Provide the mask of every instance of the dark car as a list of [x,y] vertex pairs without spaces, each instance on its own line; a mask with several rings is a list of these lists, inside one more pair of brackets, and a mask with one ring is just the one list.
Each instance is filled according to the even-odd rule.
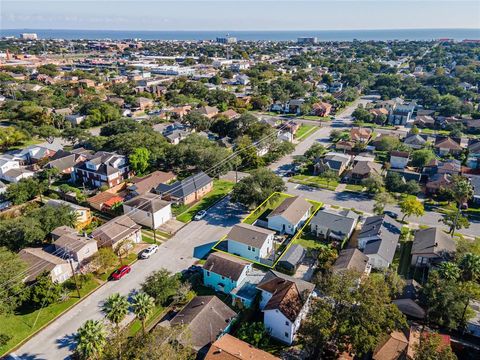
[[397,219],[398,218],[398,214],[395,213],[391,211],[384,211],[384,214],[389,216],[390,217],[394,219]]
[[119,280],[126,275],[131,271],[131,267],[127,265],[123,265],[112,273],[111,278],[114,280]]

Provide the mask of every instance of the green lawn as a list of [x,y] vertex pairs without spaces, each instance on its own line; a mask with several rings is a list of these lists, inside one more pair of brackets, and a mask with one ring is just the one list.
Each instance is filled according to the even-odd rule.
[[356,192],[363,192],[364,186],[360,185],[352,184],[347,184],[346,186],[346,190]]
[[435,134],[442,135],[449,135],[450,131],[446,130],[436,130],[425,128],[424,129],[420,129],[420,132],[424,134],[435,135]]
[[328,181],[318,176],[300,175],[296,175],[289,179],[290,182],[297,183],[309,186],[327,189],[330,190],[335,190],[339,183],[335,180],[332,180]]
[[281,193],[276,193],[270,197],[268,201],[256,208],[243,222],[248,224],[252,224],[261,216],[266,212],[268,212],[274,209],[278,206],[279,206],[282,201],[287,198],[291,196],[290,195]]
[[[68,294],[72,296],[62,303],[56,303],[41,309],[23,309],[11,315],[0,315],[0,333],[5,334],[12,337],[4,346],[0,346],[0,354],[4,355],[9,352],[23,341],[75,304],[80,300],[77,296],[76,289]],[[93,279],[85,283],[80,290],[82,297],[90,292],[100,285]]]
[[213,190],[204,197],[199,201],[190,207],[182,208],[183,212],[176,211],[176,219],[182,222],[187,223],[191,221],[197,212],[208,208],[220,200],[228,194],[233,189],[234,183],[228,181],[222,180],[214,180]]
[[310,249],[315,250],[326,246],[323,244],[317,239],[312,235],[309,233],[302,233],[302,235],[296,239],[295,239],[293,243],[295,244],[299,244],[300,245],[306,249]]
[[310,125],[302,124],[295,134],[295,138],[298,140],[302,140],[302,139],[307,137],[310,134],[314,132],[317,128],[318,127],[314,125]]
[[[150,325],[154,322],[160,320],[160,318],[164,316],[165,310],[166,309],[161,306],[156,306],[153,311],[147,319],[146,324],[146,328],[148,332],[148,330],[149,325]],[[130,323],[129,328],[129,336],[134,336],[137,332],[142,331],[142,326],[141,321],[136,318],[135,320]]]
[[[120,267],[120,262],[118,262],[118,264],[107,270],[105,273],[96,275],[98,279],[102,280],[103,281],[107,281],[113,271],[119,267]],[[127,264],[130,265],[136,261],[138,260],[138,254],[134,252],[132,252],[122,259],[123,264]]]
[[305,115],[298,117],[301,119],[317,121],[326,122],[331,121],[331,118],[327,116],[328,117],[323,117],[312,115]]
[[405,241],[407,242],[402,242],[400,247],[399,254],[398,267],[397,271],[399,275],[401,275],[406,278],[407,278],[409,273],[411,260],[411,250],[413,243],[413,241]]

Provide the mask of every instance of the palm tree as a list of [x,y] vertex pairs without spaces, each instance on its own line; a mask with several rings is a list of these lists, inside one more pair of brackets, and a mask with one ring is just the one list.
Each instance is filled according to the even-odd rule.
[[460,279],[461,271],[457,264],[452,262],[443,262],[438,266],[438,270],[441,277],[447,280],[456,280]]
[[[452,185],[450,191],[457,205],[457,212],[453,223],[452,228],[455,229],[460,215],[462,206],[470,200],[473,196],[473,187],[468,179],[459,175],[452,178]],[[454,229],[451,235],[454,236]]]
[[118,293],[115,293],[107,298],[102,307],[103,312],[105,313],[105,317],[114,325],[117,339],[118,343],[119,359],[121,359],[121,349],[120,328],[120,324],[128,313],[129,307],[129,303],[127,297],[123,296]]
[[472,253],[467,253],[462,257],[460,261],[459,266],[462,271],[462,274],[465,281],[475,281],[480,278],[480,256]]
[[152,311],[155,306],[154,298],[147,294],[142,292],[140,292],[132,297],[133,303],[132,302],[133,311],[140,321],[141,321],[143,334],[145,337],[146,331],[146,320]]
[[88,320],[77,330],[77,334],[75,336],[77,344],[76,352],[81,359],[98,359],[101,354],[106,343],[106,332],[103,323],[99,321],[95,320]]

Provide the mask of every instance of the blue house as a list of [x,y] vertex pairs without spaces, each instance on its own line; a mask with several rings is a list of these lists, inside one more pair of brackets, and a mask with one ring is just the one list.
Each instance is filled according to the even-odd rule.
[[252,271],[252,263],[224,253],[216,252],[209,255],[203,267],[204,285],[212,288],[218,291],[228,294],[240,284],[246,277],[248,272]]
[[227,241],[228,251],[230,253],[252,261],[260,262],[263,259],[267,259],[274,251],[273,241],[275,232],[245,223],[241,223],[232,227],[232,228],[226,237]]

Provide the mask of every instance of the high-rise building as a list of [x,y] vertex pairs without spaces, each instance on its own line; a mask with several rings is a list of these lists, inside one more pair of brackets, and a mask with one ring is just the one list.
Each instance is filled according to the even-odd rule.
[[230,44],[237,43],[237,38],[235,37],[231,37],[228,35],[225,37],[217,37],[216,40],[217,43],[226,44]]
[[318,41],[319,40],[315,37],[301,37],[297,38],[297,44],[308,45],[315,45]]
[[36,40],[38,39],[38,35],[35,33],[21,33],[20,36],[21,39],[26,40]]

